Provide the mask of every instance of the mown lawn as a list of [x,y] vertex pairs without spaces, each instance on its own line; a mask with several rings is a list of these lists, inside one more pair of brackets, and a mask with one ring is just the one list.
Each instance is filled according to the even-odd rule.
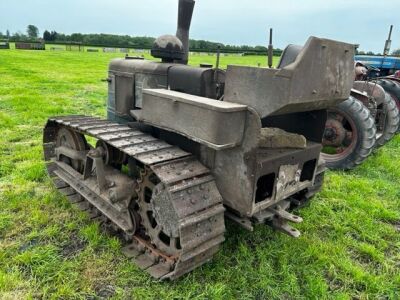
[[[258,226],[252,234],[228,222],[225,244],[213,261],[175,282],[157,282],[141,271],[120,253],[120,241],[102,232],[86,215],[71,205],[52,185],[46,174],[42,157],[41,139],[42,129],[48,116],[63,114],[90,114],[105,116],[106,84],[100,80],[106,77],[107,62],[118,54],[55,52],[45,51],[39,52],[4,50],[0,54],[0,299],[100,299],[110,297],[114,299],[367,299],[400,299],[400,135],[377,152],[362,166],[351,172],[329,172],[324,189],[309,206],[297,212],[306,220],[298,226],[303,234],[299,239],[293,240],[264,226]],[[222,57],[222,67],[229,63],[255,65],[266,62],[264,57]],[[195,57],[191,63],[214,62],[215,57]]]

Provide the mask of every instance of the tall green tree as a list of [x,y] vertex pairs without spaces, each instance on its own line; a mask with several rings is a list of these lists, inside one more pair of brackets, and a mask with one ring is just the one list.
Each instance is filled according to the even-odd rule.
[[51,39],[51,33],[47,30],[46,29],[43,33],[43,39],[46,41],[50,41]]
[[400,56],[400,48],[398,49],[393,50],[392,55],[399,56]]
[[55,41],[57,38],[58,33],[55,31],[51,31],[50,34],[50,41]]
[[34,25],[28,25],[27,28],[27,34],[29,38],[33,39],[38,38],[39,34],[39,29]]

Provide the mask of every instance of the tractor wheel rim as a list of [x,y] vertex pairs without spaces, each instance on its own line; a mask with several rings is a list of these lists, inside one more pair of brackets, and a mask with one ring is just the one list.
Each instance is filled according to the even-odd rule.
[[[336,161],[342,159],[346,157],[353,152],[356,146],[358,137],[357,128],[355,122],[345,113],[341,111],[334,109],[329,109],[329,115],[334,115],[336,120],[340,120],[344,129],[346,133],[346,136],[340,145],[336,146],[329,146],[334,149],[334,153],[328,152],[327,153],[325,147],[322,150],[322,154],[325,160],[329,162],[332,161]],[[350,143],[346,143],[344,142],[350,140]],[[324,141],[322,146],[326,146],[328,145],[324,145]]]

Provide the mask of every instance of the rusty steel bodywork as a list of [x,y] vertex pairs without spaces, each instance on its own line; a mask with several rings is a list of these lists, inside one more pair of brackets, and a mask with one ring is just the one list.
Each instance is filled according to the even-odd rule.
[[[348,98],[353,80],[351,71],[353,63],[352,58],[353,53],[351,45],[311,37],[294,62],[280,69],[229,66],[223,77],[225,87],[224,101],[217,101],[205,96],[208,91],[188,85],[186,89],[177,89],[183,92],[173,91],[175,85],[169,85],[171,90],[155,89],[162,80],[154,81],[153,87],[146,83],[147,87],[154,89],[143,90],[139,109],[135,109],[135,98],[128,100],[132,108],[130,112],[135,119],[160,129],[165,132],[174,132],[194,142],[189,151],[199,153],[198,159],[212,170],[225,204],[240,216],[251,218],[269,207],[295,194],[312,186],[317,167],[325,118],[324,109]],[[263,127],[275,127],[305,137],[308,143],[295,149],[281,148],[274,145],[267,147],[260,147],[261,132]],[[187,82],[189,77],[204,78],[196,72],[210,72],[213,70],[185,67],[186,72],[176,73],[173,68],[181,69],[181,66],[170,65],[162,67],[159,63],[128,61],[125,66],[130,66],[132,86],[137,73],[142,73],[143,64],[148,64],[145,69],[165,70],[164,82],[179,81],[175,76],[184,76]],[[114,82],[120,73],[116,68],[120,68],[124,61],[118,60],[110,64],[111,85],[119,84]],[[289,166],[297,166],[298,175],[288,172],[286,178],[283,170]],[[309,80],[306,75],[308,71],[319,75],[317,80]],[[118,112],[109,107],[109,112],[115,112],[115,116],[126,116],[128,112]],[[276,188],[277,183],[281,183],[281,189]],[[265,187],[264,195],[259,191]],[[192,89],[191,94],[185,92]]]
[[[44,131],[44,150],[49,172],[57,187],[84,210],[88,210],[93,218],[124,232],[131,242],[124,249],[125,254],[133,258],[138,265],[157,279],[174,279],[210,260],[224,240],[224,215],[251,231],[255,223],[266,223],[294,237],[300,236],[300,232],[290,226],[288,222],[299,223],[303,219],[292,214],[289,209],[306,201],[321,188],[325,166],[319,158],[327,108],[348,98],[352,86],[354,46],[348,44],[314,37],[310,38],[295,58],[290,56],[290,51],[284,53],[278,69],[231,66],[225,71],[216,68],[187,66],[189,30],[194,4],[194,0],[180,0],[177,36],[160,36],[152,50],[152,55],[161,59],[161,63],[129,57],[114,60],[109,64],[107,120],[84,116],[53,117],[49,119]],[[85,136],[98,140],[95,146],[89,145]]]

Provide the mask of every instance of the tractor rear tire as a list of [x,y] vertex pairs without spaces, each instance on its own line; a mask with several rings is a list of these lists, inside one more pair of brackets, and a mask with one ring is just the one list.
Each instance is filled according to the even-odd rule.
[[386,93],[384,107],[385,115],[386,113],[384,127],[382,131],[380,136],[376,139],[376,147],[378,148],[382,146],[391,140],[399,129],[399,125],[400,121],[399,111],[395,101],[389,93]]
[[[378,84],[383,87],[386,92],[389,93],[392,98],[395,102],[398,109],[400,112],[400,82],[394,81],[396,80],[385,79],[381,79],[377,81]],[[397,132],[399,132],[400,130],[400,125],[399,127]]]
[[344,127],[351,132],[351,144],[344,150],[336,154],[329,154],[323,151],[322,153],[322,157],[326,162],[326,166],[331,169],[342,170],[350,170],[361,164],[371,153],[374,148],[376,140],[376,130],[375,121],[367,107],[364,106],[361,101],[358,100],[351,96],[349,99],[328,110],[329,114],[337,114],[343,117],[345,123]]

